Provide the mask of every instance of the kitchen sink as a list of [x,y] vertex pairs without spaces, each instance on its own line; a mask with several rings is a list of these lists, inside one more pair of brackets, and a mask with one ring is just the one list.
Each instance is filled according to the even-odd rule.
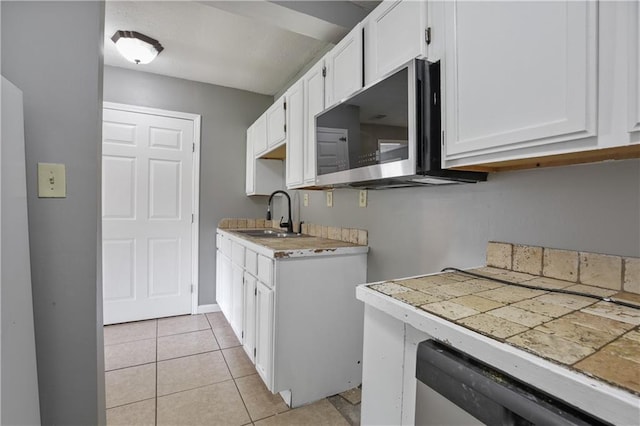
[[236,230],[234,231],[242,234],[254,237],[267,238],[294,238],[307,237],[309,236],[304,234],[298,233],[290,233],[285,231],[281,231],[269,229],[264,230],[258,229],[251,229],[249,230]]

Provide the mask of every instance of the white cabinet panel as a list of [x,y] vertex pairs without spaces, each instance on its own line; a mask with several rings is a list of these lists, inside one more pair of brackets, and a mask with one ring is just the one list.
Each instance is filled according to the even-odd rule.
[[251,274],[255,276],[257,275],[257,253],[247,248],[246,250],[245,259],[245,269]]
[[221,250],[217,250],[217,256],[216,261],[217,265],[216,276],[216,301],[224,315],[229,320],[231,317],[231,291],[232,271],[230,258],[223,254]]
[[273,273],[273,265],[274,261],[267,257],[262,255],[258,255],[258,276],[259,280],[263,282],[266,286],[272,287]]
[[358,24],[325,56],[326,76],[326,80],[325,103],[327,107],[347,97],[362,87],[362,25]]
[[265,153],[267,148],[266,141],[266,120],[264,114],[250,127],[247,130],[246,165],[246,180],[245,187],[246,195],[269,195],[274,191],[280,189],[284,189],[284,165],[282,160],[270,159],[261,159],[256,157]]
[[251,361],[255,363],[255,350],[256,306],[256,293],[257,279],[252,275],[245,272],[244,301],[243,337],[242,343],[244,350]]
[[229,320],[231,327],[239,341],[242,341],[243,313],[244,293],[244,272],[242,267],[232,263],[231,295],[231,312]]
[[551,144],[595,135],[596,129],[597,26],[596,21],[597,5],[593,2],[562,1],[548,2],[453,2],[445,3],[445,20],[444,101],[446,153],[447,158],[457,158],[481,153],[505,151],[510,149]]
[[375,81],[397,67],[413,58],[426,55],[427,44],[425,34],[427,27],[427,2],[409,0],[395,1],[383,1],[378,7],[371,12],[364,22],[365,34],[364,60],[365,64],[365,86]]
[[254,127],[253,125],[247,129],[246,144],[246,171],[245,192],[248,196],[254,193],[255,185],[254,179],[255,175],[255,163],[256,161],[254,151],[254,146],[253,133]]
[[244,267],[245,261],[245,247],[237,242],[233,241],[232,244],[232,261],[237,265],[241,267]]
[[255,365],[257,371],[269,390],[273,389],[272,380],[272,365],[273,343],[273,317],[274,299],[273,297],[274,291],[258,280],[257,284],[256,305],[256,321],[255,338],[256,342]]
[[286,122],[285,101],[284,96],[279,99],[266,111],[267,129],[267,149],[269,150],[277,146],[281,143],[285,141],[286,133]]
[[255,156],[259,156],[267,151],[267,122],[266,111],[257,119],[253,125],[253,147]]
[[288,130],[286,149],[286,182],[287,188],[294,188],[300,186],[303,182],[303,151],[305,134],[304,123],[304,82],[302,79],[297,82],[286,92],[285,96],[287,104],[287,116]]
[[324,100],[325,94],[325,80],[323,76],[324,61],[320,60],[303,78],[304,82],[305,108],[305,130],[306,134],[303,152],[304,157],[303,178],[305,184],[314,185],[316,181],[316,136],[315,115],[323,111],[325,104]]

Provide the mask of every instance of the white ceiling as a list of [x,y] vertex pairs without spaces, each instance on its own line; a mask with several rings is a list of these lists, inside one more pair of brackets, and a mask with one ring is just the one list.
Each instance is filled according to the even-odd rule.
[[[105,23],[105,64],[120,67],[241,89],[272,95],[282,88],[295,74],[321,52],[348,32],[350,23],[345,23],[345,16],[349,15],[354,24],[365,15],[378,1],[339,2],[335,1],[303,3],[296,8],[286,2],[248,1],[118,1],[108,0],[106,4]],[[110,38],[118,30],[135,30],[156,39],[163,45],[164,49],[152,63],[143,66],[130,63],[120,56]],[[313,6],[312,12],[324,8],[316,17],[303,10]],[[333,23],[326,17],[332,13],[339,18]]]

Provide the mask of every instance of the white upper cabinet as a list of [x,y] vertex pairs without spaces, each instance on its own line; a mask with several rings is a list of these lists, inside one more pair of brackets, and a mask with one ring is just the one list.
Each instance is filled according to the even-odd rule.
[[253,152],[255,156],[259,156],[263,154],[267,151],[267,117],[265,112],[256,120],[252,126],[253,128],[252,134],[253,140]]
[[[445,166],[458,166],[498,159],[502,161],[584,149],[597,144],[596,138],[584,139],[596,135],[597,123],[597,3],[589,1],[511,2],[464,2],[444,2],[443,114],[445,146]],[[563,142],[582,140],[574,145]]]
[[247,195],[253,194],[255,186],[254,178],[255,168],[254,143],[253,132],[255,125],[251,125],[247,130],[246,135],[246,186],[245,191]]
[[267,128],[267,150],[270,150],[276,147],[285,141],[286,135],[286,121],[285,100],[283,96],[276,101],[266,112]]
[[378,79],[397,67],[413,58],[427,56],[427,1],[421,1],[409,0],[393,1],[388,0],[383,2],[364,19],[364,67],[365,86]]
[[640,8],[637,2],[600,2],[598,8],[599,56],[598,83],[598,100],[599,104],[598,123],[598,148],[622,147],[640,142],[640,39],[638,23],[640,19]]
[[261,141],[266,141],[266,127],[260,124],[267,122],[263,120],[259,119],[247,129],[246,154],[246,180],[245,187],[246,195],[268,195],[275,191],[284,187],[284,168],[283,161],[275,159],[261,159],[255,156],[258,155],[254,146]]
[[316,136],[315,115],[323,111],[325,106],[325,80],[323,75],[324,61],[321,60],[303,76],[305,99],[305,130],[306,134],[303,153],[304,158],[303,179],[305,185],[315,185],[316,181]]
[[357,24],[325,57],[326,77],[326,85],[325,100],[326,108],[347,97],[362,87],[362,78],[363,74],[362,63],[363,46],[362,43],[362,28],[361,24]]
[[288,127],[287,131],[286,160],[286,182],[287,188],[294,188],[303,184],[303,155],[305,134],[304,105],[304,80],[301,79],[288,89],[285,95],[287,106],[287,119]]

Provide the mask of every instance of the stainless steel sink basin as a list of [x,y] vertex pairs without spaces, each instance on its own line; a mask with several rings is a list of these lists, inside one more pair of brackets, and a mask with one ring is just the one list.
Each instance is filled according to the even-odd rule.
[[249,230],[236,230],[236,232],[243,234],[254,237],[267,238],[292,238],[309,237],[303,234],[297,233],[291,233],[284,231],[280,231],[268,229],[266,230],[254,229],[256,230],[251,229]]

